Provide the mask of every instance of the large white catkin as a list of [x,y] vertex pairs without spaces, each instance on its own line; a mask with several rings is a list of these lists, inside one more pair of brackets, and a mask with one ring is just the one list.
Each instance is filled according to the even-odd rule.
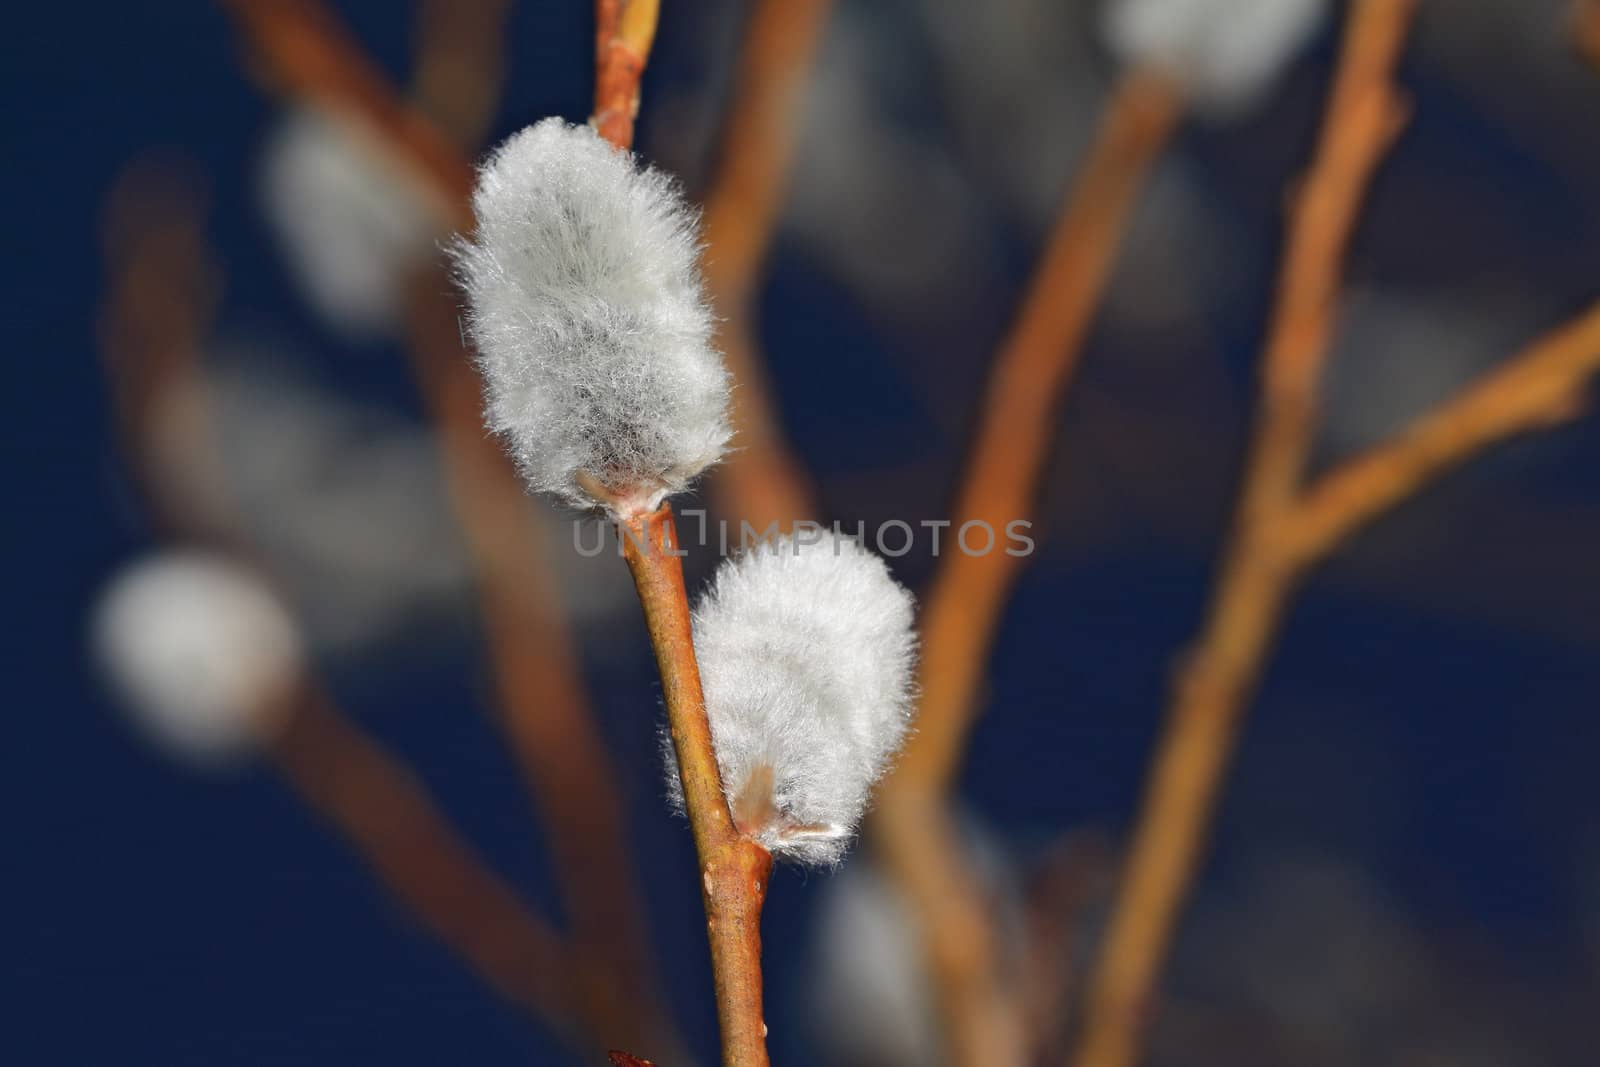
[[480,172],[474,203],[478,224],[475,238],[458,246],[459,267],[470,304],[468,323],[485,380],[488,422],[505,440],[530,487],[581,507],[603,505],[619,516],[650,509],[721,457],[730,438],[728,374],[711,343],[713,322],[699,279],[697,219],[670,178],[604,142],[590,129],[549,118],[513,136],[493,153]]
[[1156,68],[1175,79],[1198,109],[1220,115],[1234,114],[1251,106],[1318,28],[1329,6],[1328,0],[1106,0],[1103,25],[1108,46],[1126,64]]
[[117,575],[99,601],[93,622],[93,640],[98,660],[116,691],[147,735],[173,755],[203,765],[229,761],[254,749],[277,726],[280,709],[274,699],[296,680],[302,665],[302,645],[292,620],[273,594],[244,568],[205,551],[171,551],[136,563]]
[[[881,559],[852,540],[816,530],[812,537],[780,537],[724,563],[694,612],[694,640],[719,769],[731,805],[770,769],[773,818],[750,832],[775,855],[802,863],[833,864],[841,858],[865,809],[870,790],[904,740],[911,716],[912,675],[916,651],[912,595],[893,580]],[[669,789],[681,806],[681,790],[667,740]]]

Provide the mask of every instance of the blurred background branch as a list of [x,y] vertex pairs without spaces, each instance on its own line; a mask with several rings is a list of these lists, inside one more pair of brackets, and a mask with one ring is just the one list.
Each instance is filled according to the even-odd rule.
[[[147,160],[132,163],[109,197],[106,221],[109,273],[101,330],[128,453],[136,458],[155,524],[174,542],[215,546],[253,569],[253,546],[234,516],[225,473],[210,464],[220,456],[201,368],[211,332],[210,313],[220,288],[203,231],[203,196],[195,195],[195,176],[173,164]],[[340,710],[315,680],[305,676],[282,694],[281,724],[266,749],[300,799],[336,828],[387,889],[501,996],[529,1011],[570,1041],[576,1012],[564,975],[571,960],[558,935],[528,911],[453,829],[416,778]]]
[[[1173,131],[1181,106],[1171,86],[1149,71],[1134,71],[1125,77],[1112,96],[1079,177],[1075,178],[1011,331],[997,354],[946,537],[960,543],[945,550],[923,603],[918,727],[895,770],[882,786],[871,824],[875,846],[915,909],[949,1032],[953,1063],[969,1065],[1021,1063],[1026,1060],[1021,995],[998,965],[994,926],[961,852],[949,798],[971,721],[979,711],[980,684],[1007,597],[1024,560],[1009,544],[1013,523],[1033,513],[1061,402],[1146,175]],[[985,541],[966,551],[969,523]]]
[[718,340],[734,382],[732,417],[737,450],[712,474],[712,488],[724,513],[764,531],[774,522],[784,529],[796,521],[821,515],[809,474],[789,447],[760,352],[758,300],[764,265],[779,219],[799,128],[805,87],[833,0],[756,0],[749,14],[738,59],[730,107],[722,128],[717,167],[704,201],[705,281],[721,323]]

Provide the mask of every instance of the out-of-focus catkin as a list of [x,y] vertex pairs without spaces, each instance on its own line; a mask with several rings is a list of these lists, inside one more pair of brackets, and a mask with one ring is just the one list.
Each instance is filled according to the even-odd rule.
[[1328,0],[1107,0],[1103,13],[1103,30],[1108,46],[1126,64],[1156,70],[1170,77],[1200,111],[1224,116],[1246,110],[1255,103],[1320,25],[1329,7]]
[[133,564],[114,578],[96,607],[93,634],[96,655],[113,686],[147,736],[173,755],[197,764],[218,764],[247,755],[271,736],[280,721],[285,697],[303,670],[302,645],[294,623],[278,600],[251,572],[221,556],[195,550],[173,550]]

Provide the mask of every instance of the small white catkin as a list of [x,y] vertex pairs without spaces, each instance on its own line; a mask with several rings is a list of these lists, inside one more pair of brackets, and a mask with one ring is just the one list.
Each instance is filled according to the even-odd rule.
[[492,154],[480,172],[475,198],[477,235],[456,250],[470,309],[468,323],[485,381],[488,424],[503,437],[530,487],[580,507],[604,506],[619,518],[651,509],[721,457],[730,438],[728,374],[711,343],[713,323],[698,271],[698,221],[672,180],[603,141],[593,130],[549,118],[511,137]]
[[[694,638],[719,771],[736,819],[755,813],[754,824],[740,827],[777,856],[801,863],[827,865],[839,862],[864,811],[872,787],[902,743],[910,721],[915,642],[912,595],[893,580],[881,559],[852,540],[816,530],[812,534],[769,541],[724,564],[694,612]],[[674,760],[668,759],[669,790],[681,807],[681,791]]]
[[1198,109],[1219,116],[1233,115],[1251,106],[1318,28],[1328,8],[1330,0],[1108,0],[1103,12],[1103,30],[1109,47],[1126,64],[1156,68],[1175,80]]
[[173,755],[199,765],[223,764],[256,749],[279,723],[274,698],[294,682],[302,668],[302,647],[296,628],[280,602],[248,571],[221,557],[201,551],[170,551],[134,564],[116,576],[98,603],[93,622],[93,650],[113,687],[150,738]]

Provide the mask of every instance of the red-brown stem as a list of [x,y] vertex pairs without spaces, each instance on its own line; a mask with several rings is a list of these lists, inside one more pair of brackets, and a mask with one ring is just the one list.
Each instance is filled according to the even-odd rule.
[[596,79],[594,112],[591,121],[601,137],[621,148],[632,144],[634,122],[640,103],[640,81],[653,41],[658,15],[658,0],[596,0]]
[[[765,1067],[767,1062],[760,953],[760,918],[772,865],[771,853],[737,831],[722,788],[693,644],[689,607],[671,506],[664,502],[655,511],[618,521],[618,534],[635,584],[656,658],[688,817],[700,864],[724,1067]],[[655,0],[597,0],[600,49],[594,124],[602,136],[621,149],[631,146],[632,114],[638,103],[638,80],[655,26]],[[638,56],[620,67],[632,78],[627,85],[607,65],[617,61],[617,48],[608,49],[606,41],[625,42]],[[620,100],[630,100],[626,125],[618,119]]]
[[772,865],[771,854],[735,829],[721,783],[692,638],[691,619],[671,506],[665,503],[656,511],[618,523],[618,533],[641,603],[658,666],[687,813],[699,859],[725,1067],[766,1067],[767,1059],[760,954],[760,918]]

